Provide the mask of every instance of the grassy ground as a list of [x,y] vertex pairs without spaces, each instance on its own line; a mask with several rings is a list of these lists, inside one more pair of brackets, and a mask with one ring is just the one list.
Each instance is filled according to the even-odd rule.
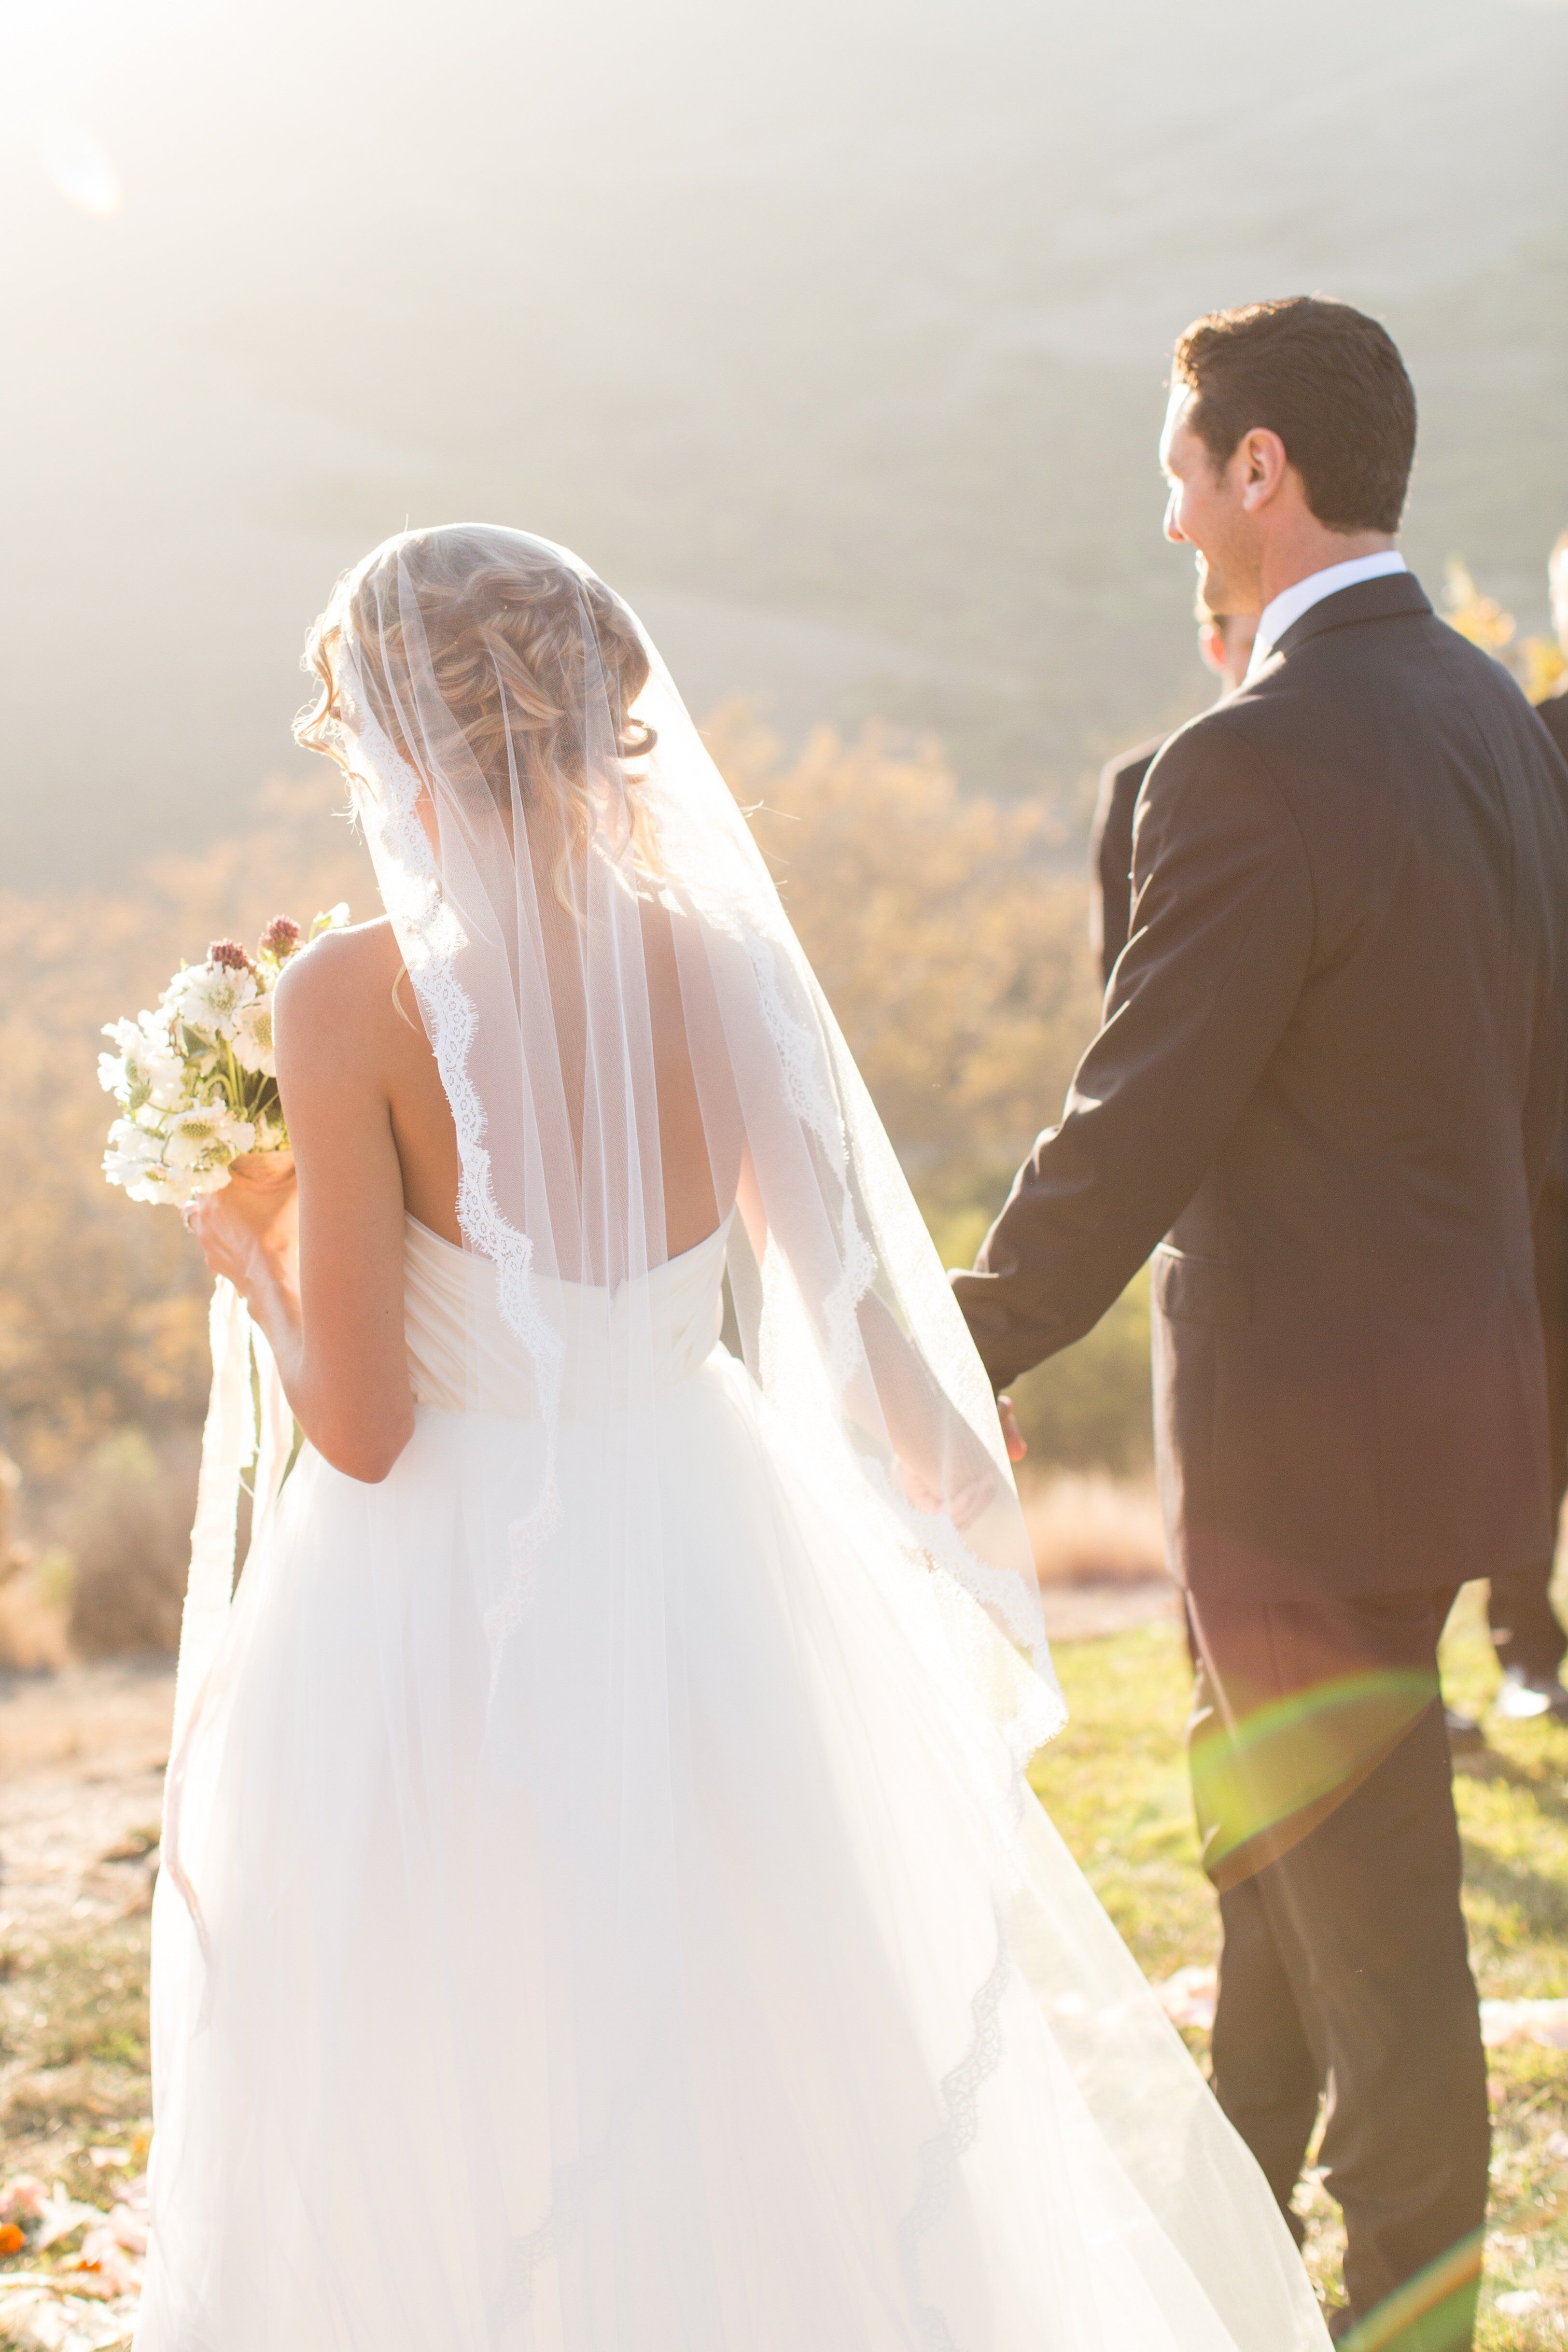
[[[1215,1905],[1199,1870],[1180,1747],[1190,1678],[1179,1635],[1153,1626],[1058,1653],[1072,1722],[1036,1765],[1036,1784],[1123,1935],[1150,1975],[1160,1979],[1184,1964],[1213,1962],[1215,1948]],[[1508,1999],[1568,1997],[1568,1728],[1534,1724],[1489,1728],[1489,1753],[1464,1760],[1455,1780],[1466,1854],[1466,1904],[1481,1994]],[[1545,2352],[1568,2341],[1568,2052],[1517,2046],[1489,2053],[1495,2133],[1492,2208],[1479,2352]],[[1475,1591],[1464,1594],[1444,1652],[1446,1688],[1453,1703],[1482,1709],[1498,1678]],[[1337,2209],[1315,2182],[1306,2189],[1310,2265],[1334,2301],[1342,2239]]]
[[[129,2158],[144,2155],[149,2128],[149,2052],[146,2042],[149,1923],[146,1914],[78,1940],[8,1954],[0,1962],[0,2031],[10,2093],[0,2142],[0,2179],[16,2171],[40,2172],[91,2202],[107,2201],[94,2192],[113,2183],[129,2166]],[[110,2167],[108,2185],[86,2153],[89,2147],[123,2146],[128,2167]]]
[[[0,1954],[0,2077],[5,2103],[0,2116],[0,2184],[21,2173],[62,2185],[71,2200],[107,2213],[129,2182],[144,2171],[151,2136],[147,2000],[149,1916],[143,1910],[122,1921],[47,1943],[20,1944]],[[58,2307],[75,2323],[66,2343],[92,2342],[110,2352],[127,2352],[131,2312],[122,2303],[83,2304],[73,2299]],[[0,2275],[62,2270],[72,2273],[64,2283],[92,2295],[109,2290],[71,2269],[81,2253],[82,2229],[72,2228],[42,2257],[24,2245],[0,2263]],[[39,2341],[36,2334],[13,2334],[5,2325],[5,2299],[0,2296],[0,2347]]]
[[[1073,1721],[1037,1765],[1037,1785],[1141,1962],[1153,1978],[1215,1957],[1215,1907],[1197,1864],[1180,1744],[1188,1680],[1180,1638],[1166,1627],[1149,1627],[1058,1653]],[[70,2193],[102,2208],[144,2154],[148,2103],[145,2006],[148,1918],[140,1911],[112,1925],[15,1948],[0,1958],[0,2180],[22,2169],[62,2179]],[[1489,1754],[1463,1766],[1456,1784],[1466,1842],[1468,1915],[1482,1994],[1510,1998],[1568,1996],[1568,1729],[1525,1725],[1491,1731]],[[1518,2047],[1491,2053],[1497,2142],[1481,2352],[1561,2352],[1568,2328],[1568,2053]],[[1445,1660],[1450,1696],[1481,1708],[1497,1676],[1472,1594],[1466,1596]],[[1333,2298],[1340,2255],[1336,2210],[1315,2184],[1308,2189],[1311,2264]]]

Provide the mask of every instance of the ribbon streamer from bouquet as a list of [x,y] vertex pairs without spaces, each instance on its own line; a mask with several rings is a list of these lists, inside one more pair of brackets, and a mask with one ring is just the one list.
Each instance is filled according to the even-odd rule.
[[189,1573],[182,1619],[163,1836],[163,1864],[190,1912],[205,1962],[210,1962],[210,1939],[196,1895],[180,1858],[180,1824],[186,1769],[213,1670],[221,1651],[232,1604],[237,1559],[239,1497],[245,1471],[255,1465],[251,1543],[253,1547],[277,1498],[293,1446],[293,1420],[271,1350],[235,1286],[221,1276],[215,1285],[209,1314],[213,1377],[204,1433]]

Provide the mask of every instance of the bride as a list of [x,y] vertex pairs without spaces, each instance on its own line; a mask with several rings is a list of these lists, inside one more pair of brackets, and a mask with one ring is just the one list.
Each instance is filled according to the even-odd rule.
[[1274,2200],[1022,1779],[1025,1761],[1062,1719],[995,1407],[899,1168],[750,836],[658,659],[626,606],[563,550],[511,530],[463,524],[393,538],[340,582],[307,651],[321,690],[300,737],[342,762],[375,860],[386,919],[322,939],[286,971],[276,998],[277,1055],[299,1185],[236,1181],[190,1213],[210,1265],[244,1294],[305,1438],[291,1475],[261,1519],[220,1647],[178,1739],[155,1927],[153,2232],[137,2352],[1317,2352],[1328,2337]]

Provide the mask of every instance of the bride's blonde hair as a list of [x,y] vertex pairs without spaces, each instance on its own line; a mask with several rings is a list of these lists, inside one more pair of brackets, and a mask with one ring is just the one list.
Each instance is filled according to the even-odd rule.
[[[653,830],[637,767],[654,747],[657,730],[632,714],[651,674],[647,652],[631,614],[598,578],[577,569],[543,542],[479,526],[454,525],[405,533],[342,578],[307,638],[303,665],[319,680],[318,700],[295,721],[296,740],[333,759],[354,782],[352,718],[342,709],[342,674],[346,652],[395,749],[422,779],[426,764],[399,715],[421,709],[420,686],[434,687],[503,817],[510,815],[513,767],[525,811],[553,814],[561,835],[553,877],[556,897],[569,908],[568,869],[596,837],[641,874],[658,873]],[[413,593],[424,642],[411,656],[395,581]],[[587,702],[603,696],[614,750],[591,742]],[[584,662],[586,639],[597,659]]]

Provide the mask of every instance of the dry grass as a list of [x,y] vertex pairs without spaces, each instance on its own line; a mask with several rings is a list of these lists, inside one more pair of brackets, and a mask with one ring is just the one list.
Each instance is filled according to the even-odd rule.
[[1085,1584],[1152,1581],[1165,1577],[1164,1551],[1159,1510],[1152,1486],[1118,1480],[1102,1472],[1064,1474],[1024,1486],[1022,1497],[1038,1576],[1042,1584]]
[[66,2176],[75,2193],[91,2192],[86,2146],[146,2125],[149,2103],[147,1990],[150,1924],[144,1913],[79,1939],[62,1941],[41,1950],[14,1949],[6,1954],[0,2009],[6,2032],[6,2153],[22,2168]]

